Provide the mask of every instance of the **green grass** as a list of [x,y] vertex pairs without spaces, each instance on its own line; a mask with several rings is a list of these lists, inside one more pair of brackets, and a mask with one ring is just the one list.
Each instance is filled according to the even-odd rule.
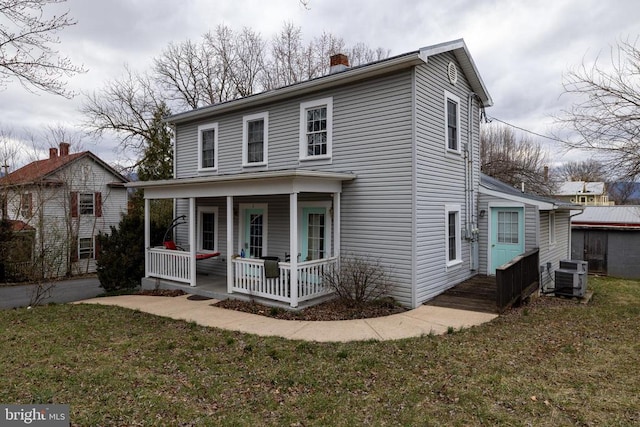
[[73,425],[305,425],[341,426],[364,425],[523,425],[550,426],[575,425],[640,425],[640,282],[589,277],[595,296],[588,306],[569,301],[558,304],[535,304],[484,325],[448,334],[396,341],[323,344],[262,337],[208,328],[115,307],[92,305],[56,305],[0,312],[0,402],[7,404],[48,403],[70,403]]

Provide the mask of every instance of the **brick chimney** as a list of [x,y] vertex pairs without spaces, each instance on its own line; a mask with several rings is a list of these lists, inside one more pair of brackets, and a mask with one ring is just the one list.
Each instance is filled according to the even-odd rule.
[[69,154],[69,149],[70,145],[71,144],[62,142],[59,144],[60,150],[60,155],[61,157],[70,155]]
[[56,148],[50,148],[49,151],[50,159],[54,159],[54,158],[58,157],[58,149]]
[[330,59],[330,74],[336,73],[345,70],[349,68],[349,61],[347,56],[343,54],[339,53],[331,56]]

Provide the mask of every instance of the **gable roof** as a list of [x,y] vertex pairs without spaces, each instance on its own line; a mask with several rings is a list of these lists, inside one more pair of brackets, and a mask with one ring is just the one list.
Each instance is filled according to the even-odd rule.
[[580,194],[586,194],[601,195],[605,194],[605,182],[596,182],[574,181],[569,181],[561,184],[560,189],[556,193],[557,196],[572,196]]
[[480,191],[486,194],[492,195],[514,201],[538,206],[539,210],[582,210],[583,206],[537,195],[523,192],[505,183],[487,175],[481,173],[480,186]]
[[[57,172],[83,158],[89,158],[114,175],[118,181],[124,183],[129,181],[98,157],[89,151],[82,152],[52,157],[42,160],[38,160],[30,163],[0,178],[0,185],[6,185],[15,186],[40,183],[46,183]],[[55,181],[50,182],[55,184]]]
[[463,39],[459,39],[435,45],[424,47],[418,50],[341,71],[283,87],[237,99],[211,105],[172,115],[164,120],[172,125],[202,118],[214,114],[226,113],[234,111],[250,106],[254,107],[315,91],[323,90],[400,70],[406,69],[417,65],[427,63],[430,57],[448,52],[452,52],[460,64],[471,86],[472,91],[478,96],[485,107],[492,106],[493,102],[480,76]]

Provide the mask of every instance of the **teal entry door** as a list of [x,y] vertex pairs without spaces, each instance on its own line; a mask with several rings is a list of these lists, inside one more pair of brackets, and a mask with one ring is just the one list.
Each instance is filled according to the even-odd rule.
[[301,258],[302,261],[308,261],[326,258],[328,246],[327,237],[328,225],[326,208],[322,207],[306,207],[302,209],[302,222],[300,242],[301,246],[300,248],[302,257]]
[[502,207],[498,208],[491,208],[491,239],[490,243],[491,257],[491,263],[490,274],[495,274],[496,268],[510,261],[517,256],[524,253],[524,209],[521,207]]

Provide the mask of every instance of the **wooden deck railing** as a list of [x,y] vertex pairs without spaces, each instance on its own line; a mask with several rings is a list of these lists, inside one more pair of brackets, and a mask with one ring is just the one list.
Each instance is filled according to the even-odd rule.
[[509,307],[517,301],[525,298],[535,291],[539,286],[539,249],[534,249],[518,256],[508,263],[496,269],[496,277],[497,291],[496,304],[499,312],[503,312]]

